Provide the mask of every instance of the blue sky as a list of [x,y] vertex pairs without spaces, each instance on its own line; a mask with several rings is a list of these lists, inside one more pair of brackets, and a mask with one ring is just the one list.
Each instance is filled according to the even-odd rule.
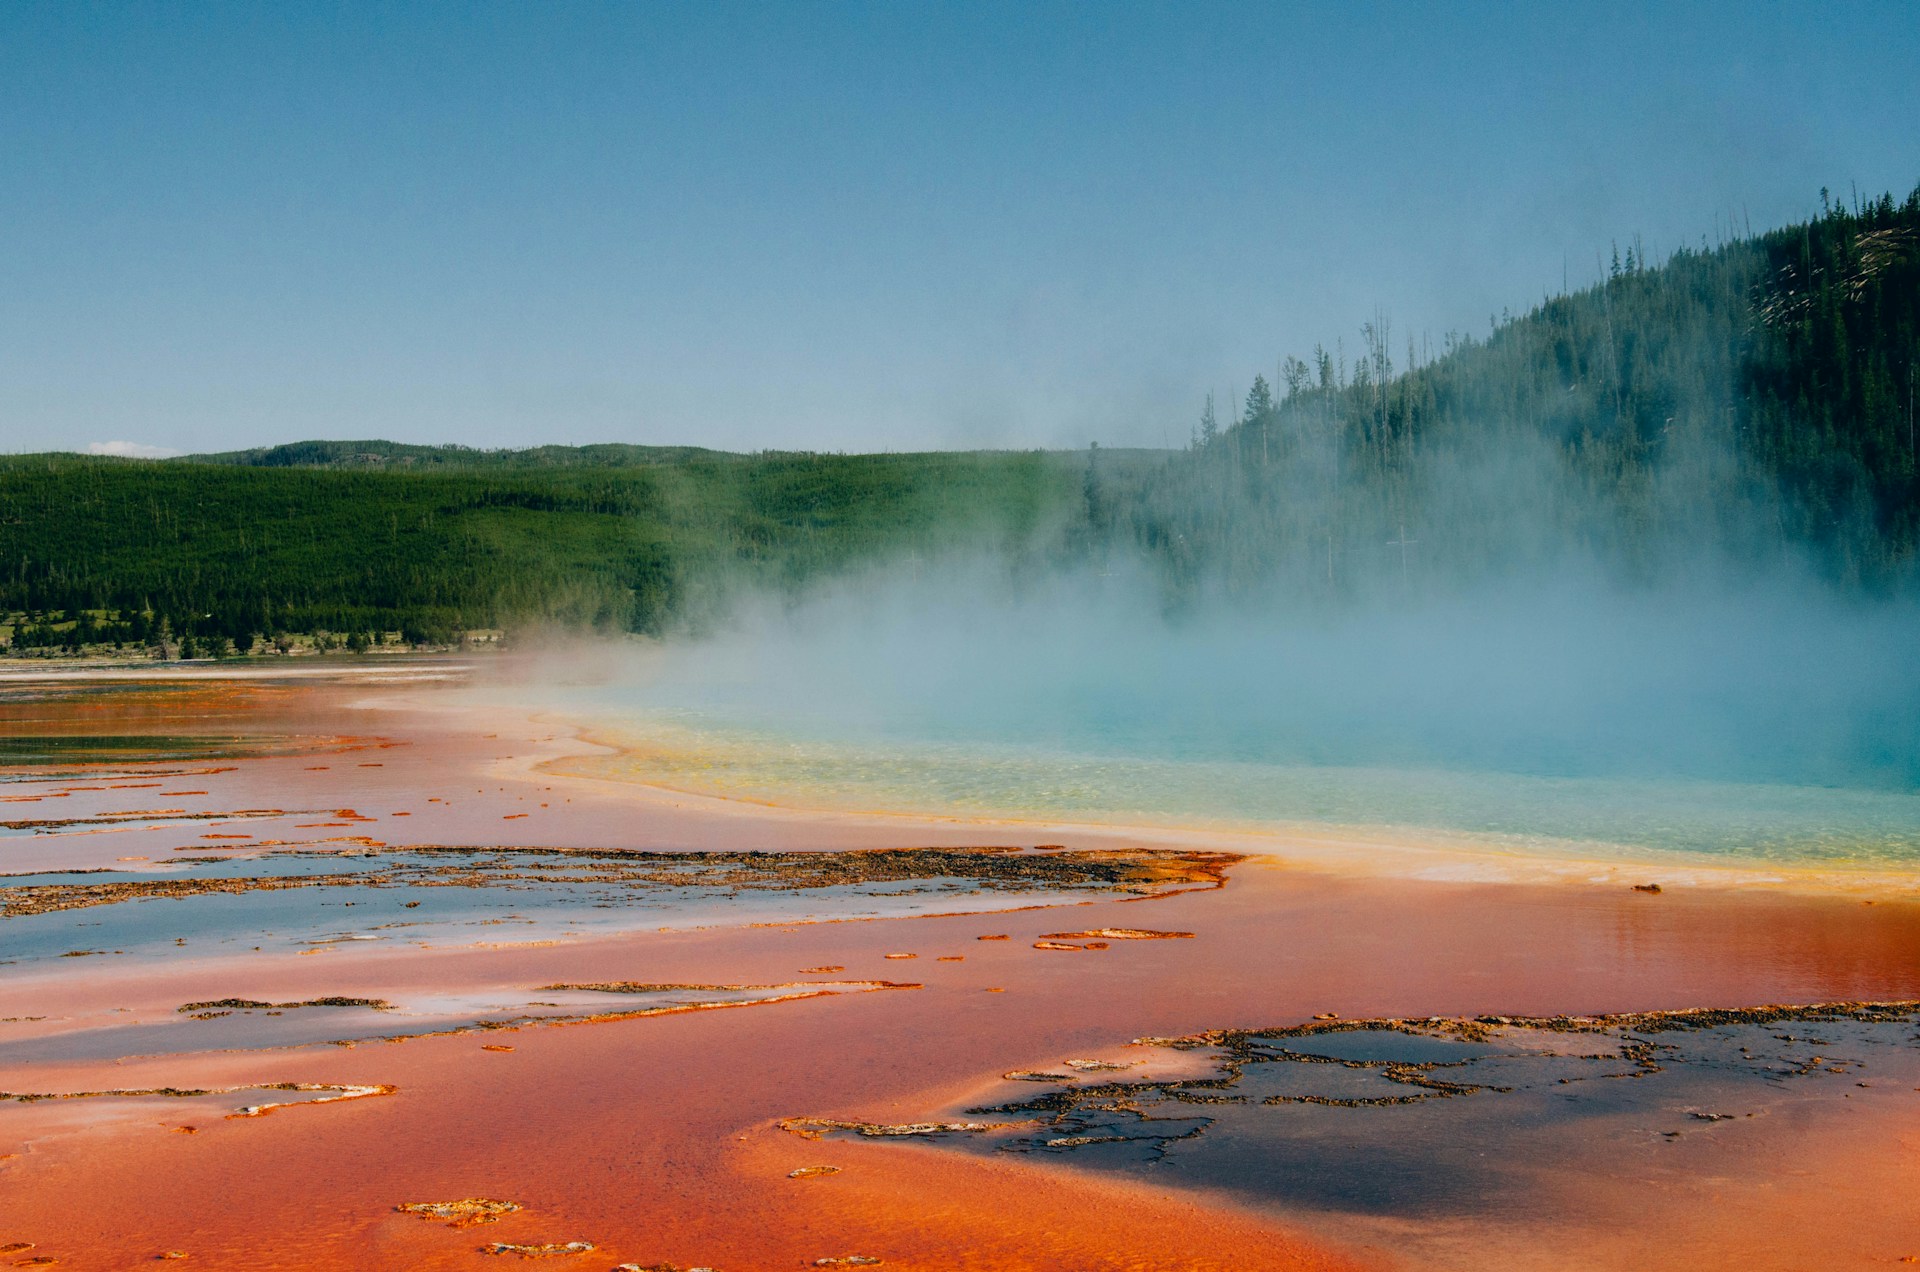
[[1638,235],[1657,252],[1712,236],[1735,215],[1765,227],[1817,211],[1820,189],[1905,192],[1920,182],[1920,24],[1908,4],[1558,5],[540,4],[41,4],[12,0],[0,15],[0,443],[24,451],[111,441],[191,451],[334,436],[505,445],[604,440],[843,450],[1183,441],[1208,390],[1243,393],[1252,375],[1386,314],[1396,337],[1485,330],[1489,315],[1594,276],[1595,256]]

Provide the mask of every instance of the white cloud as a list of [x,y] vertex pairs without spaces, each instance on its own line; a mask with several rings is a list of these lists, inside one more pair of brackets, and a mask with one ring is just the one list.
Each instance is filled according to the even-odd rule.
[[183,453],[176,449],[122,440],[92,442],[87,445],[85,453],[92,455],[147,459],[156,459],[176,456]]

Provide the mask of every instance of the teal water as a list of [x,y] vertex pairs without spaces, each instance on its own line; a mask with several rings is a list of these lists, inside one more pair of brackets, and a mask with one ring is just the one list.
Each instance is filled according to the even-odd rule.
[[624,737],[634,753],[597,766],[613,776],[799,805],[1139,824],[1266,828],[1330,825],[1447,833],[1548,853],[1920,869],[1920,604],[1850,600],[1787,585],[1620,593],[1564,581],[1436,600],[1304,611],[1219,605],[1181,620],[1158,614],[1122,583],[1078,592],[1055,581],[1017,597],[944,579],[848,594],[765,615],[703,640],[669,642],[599,666],[560,669],[593,682],[543,685],[526,696]]
[[993,741],[902,737],[864,740],[707,710],[609,707],[603,703],[587,713],[626,753],[578,763],[596,775],[799,806],[1124,824],[1280,829],[1303,824],[1448,832],[1483,839],[1504,850],[1594,853],[1632,858],[1695,857],[1758,863],[1920,867],[1920,795],[1906,790],[1613,776],[1559,776],[1421,766],[1326,765],[1101,753]]

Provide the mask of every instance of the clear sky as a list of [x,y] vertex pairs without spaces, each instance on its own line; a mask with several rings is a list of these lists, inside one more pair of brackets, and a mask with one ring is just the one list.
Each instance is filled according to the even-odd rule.
[[1184,441],[1207,390],[1243,393],[1252,376],[1383,313],[1404,336],[1485,329],[1490,315],[1595,276],[1595,256],[1638,235],[1659,253],[1740,219],[1766,227],[1818,210],[1819,189],[1905,192],[1920,182],[1920,15],[1911,4],[1324,5],[959,3],[99,4],[10,0],[0,7],[0,449],[33,450],[114,441],[192,451],[334,436],[498,445],[622,441],[837,450]]

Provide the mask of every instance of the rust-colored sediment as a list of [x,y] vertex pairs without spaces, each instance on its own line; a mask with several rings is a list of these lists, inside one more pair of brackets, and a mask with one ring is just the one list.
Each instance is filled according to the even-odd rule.
[[[528,995],[542,986],[794,986],[795,969],[878,983],[913,951],[917,991],[808,997],[765,1009],[622,1016],[580,1027],[432,1037],[365,1046],[0,1065],[0,1089],[33,1093],[293,1087],[382,1093],[233,1119],[230,1096],[79,1099],[0,1104],[0,1246],[76,1268],[143,1266],[173,1251],[208,1269],[430,1269],[514,1266],[517,1250],[562,1249],[534,1266],[795,1268],[877,1257],[886,1269],[1326,1269],[1401,1266],[1401,1218],[1332,1223],[1252,1210],[1167,1182],[1096,1177],[1053,1161],[967,1154],[881,1136],[809,1140],[780,1129],[784,1119],[899,1125],[974,1104],[1009,1078],[1048,1079],[1075,1063],[1106,1063],[1132,1038],[1280,1026],[1317,1017],[1566,1016],[1724,1005],[1920,998],[1920,904],[1669,887],[1656,903],[1623,887],[1440,883],[1288,871],[1260,861],[1190,860],[1164,865],[1182,877],[1127,878],[1162,897],[1107,892],[1070,910],[650,933],[519,948],[331,949],[324,959],[273,953],[193,961],[72,959],[7,969],[9,1029],[55,1030],[60,1019],[128,1007],[142,1020],[255,1003],[389,1002],[469,987]],[[667,807],[637,818],[615,793],[552,792],[537,771],[509,779],[493,766],[546,731],[495,719],[497,739],[345,707],[342,692],[195,689],[155,695],[143,709],[175,733],[201,709],[224,731],[398,740],[375,769],[316,770],[311,751],[243,760],[202,783],[217,806],[357,807],[369,819],[411,812],[410,838],[448,845],[497,843],[504,815],[529,847],[895,847],[899,829],[702,817]],[[1750,1150],[1692,1192],[1648,1192],[1623,1178],[1611,1208],[1637,1216],[1629,1232],[1453,1233],[1465,1260],[1485,1240],[1483,1266],[1876,1267],[1920,1251],[1909,1205],[1920,1183],[1920,1114],[1753,1127]],[[36,836],[23,869],[167,856],[182,832],[117,830],[100,837]],[[977,827],[914,836],[933,846],[979,842]],[[1073,958],[1044,944],[1102,951]]]

